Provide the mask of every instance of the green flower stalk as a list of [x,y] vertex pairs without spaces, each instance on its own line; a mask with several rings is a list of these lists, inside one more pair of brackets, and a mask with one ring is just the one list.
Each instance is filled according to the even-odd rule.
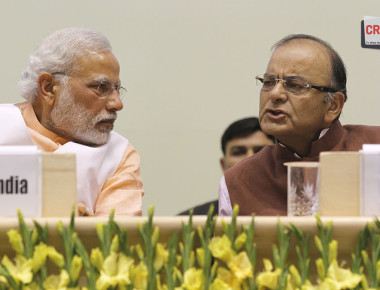
[[[70,223],[67,229],[63,227],[62,222],[58,221],[57,226],[58,230],[63,242],[65,259],[64,261],[63,268],[68,274],[74,274],[74,276],[69,275],[69,281],[67,285],[69,287],[78,287],[78,278],[76,274],[78,270],[78,257],[76,255],[84,256],[83,250],[81,254],[77,253],[78,245],[80,246],[79,239],[75,231],[74,210],[73,208],[71,215]],[[80,258],[81,262],[81,267],[83,259]]]
[[174,290],[177,285],[177,277],[175,269],[176,269],[177,257],[176,259],[178,240],[178,233],[176,232],[175,231],[169,242],[168,251],[168,258],[167,263],[164,264],[164,268],[167,286],[168,290]]
[[[154,266],[155,255],[156,253],[156,248],[159,236],[159,231],[158,227],[153,227],[153,218],[154,210],[152,206],[149,209],[149,214],[147,222],[143,224],[139,224],[138,228],[139,230],[143,248],[144,248],[145,252],[140,259],[144,263],[147,270],[148,276],[147,288],[145,289],[152,290],[156,290],[156,276],[157,272]],[[141,269],[141,273],[146,273],[144,268],[141,264],[138,269]],[[139,272],[136,273],[140,276]],[[137,246],[135,250],[138,250]]]
[[299,228],[292,224],[291,224],[289,228],[289,229],[295,236],[297,240],[298,244],[297,246],[296,244],[296,252],[298,263],[299,268],[301,273],[300,274],[300,279],[301,277],[300,284],[301,286],[306,284],[305,283],[309,280],[310,270],[310,259],[309,254],[310,240],[310,236],[308,233],[304,234],[303,233]]
[[287,278],[289,271],[289,266],[287,262],[287,258],[289,250],[290,238],[290,234],[288,230],[282,226],[279,219],[277,226],[277,229],[279,241],[279,247],[274,244],[272,249],[275,269],[280,269],[281,273],[278,279],[277,289],[285,289],[287,284]]
[[225,223],[224,219],[223,221],[222,219],[222,226],[224,234],[228,237],[231,242],[233,251],[236,251],[235,244],[234,244],[236,233],[236,221],[239,211],[239,206],[237,205],[235,205],[233,209],[233,213],[231,221],[229,224]]
[[182,270],[184,274],[188,269],[189,269],[193,267],[194,263],[194,233],[192,221],[193,211],[191,208],[189,218],[189,222],[186,224],[182,223],[181,229],[182,237],[182,241],[184,242],[180,242],[179,247],[180,245],[180,252],[182,259]]
[[368,223],[367,227],[369,234],[369,244],[370,250],[369,254],[364,250],[361,252],[363,260],[363,264],[364,264],[369,282],[370,287],[378,288],[380,279],[378,277],[377,273],[379,272],[378,267],[378,262],[380,259],[380,239],[379,234],[376,230],[373,223]]
[[[46,243],[48,235],[48,230],[47,225],[43,228],[34,220],[34,228],[30,229],[26,226],[22,213],[18,210],[18,215],[20,234],[19,231],[11,230],[7,232],[8,237],[13,250],[15,251],[17,255],[15,260],[16,264],[20,261],[21,257],[25,258],[28,261],[32,262],[33,255],[35,246],[40,243]],[[46,267],[44,263],[39,269],[33,272],[33,276],[32,280],[36,280],[38,276],[38,281],[43,281],[46,277]],[[8,271],[7,266],[3,264],[3,266],[10,276],[13,271]],[[17,279],[12,279],[17,282],[20,279],[16,278]],[[12,284],[10,279],[8,279],[8,283]],[[10,264],[7,265],[10,266]],[[42,284],[39,285],[42,286]]]
[[198,226],[198,234],[200,241],[201,245],[201,249],[197,252],[198,259],[198,263],[203,270],[205,289],[209,288],[214,277],[211,272],[212,256],[209,246],[210,240],[213,235],[216,223],[216,219],[213,219],[212,215],[214,208],[212,204],[209,209],[207,219],[204,228]]
[[323,278],[321,275],[320,278],[323,279],[326,277],[327,273],[330,263],[330,255],[329,246],[332,239],[332,222],[327,222],[327,226],[324,226],[318,214],[315,215],[315,216],[317,220],[317,224],[318,236],[315,236],[315,243],[323,263],[325,274],[324,272]]
[[[84,269],[86,274],[87,286],[89,290],[96,290],[96,284],[97,275],[95,269],[100,264],[96,264],[92,265],[90,261],[90,258],[82,242],[78,239],[76,239],[75,242],[75,249],[78,255],[81,257]],[[92,250],[98,251],[98,254],[103,255],[101,253],[100,248],[96,248]],[[102,264],[104,260],[102,255],[101,264]],[[91,258],[92,261],[92,256]],[[92,255],[92,251],[91,254]]]
[[24,253],[23,253],[26,258],[31,258],[33,253],[33,243],[32,236],[33,230],[28,229],[26,225],[23,217],[19,209],[18,211],[19,226],[21,233],[21,234],[24,244]]
[[119,245],[119,249],[123,254],[127,256],[131,256],[132,254],[130,250],[129,244],[128,241],[127,230],[123,229],[121,229],[117,223],[112,219],[112,225],[115,232],[118,238]]
[[106,258],[110,254],[111,248],[112,239],[114,232],[114,210],[112,209],[110,214],[108,223],[105,225],[99,222],[96,226],[96,230],[99,242],[100,245],[99,245],[104,257]]
[[[256,245],[253,241],[255,232],[254,221],[254,215],[253,213],[251,222],[249,226],[247,227],[242,226],[244,227],[242,229],[245,234],[246,238],[244,243],[248,258],[251,264],[252,269],[252,273],[255,273],[256,261],[256,257],[257,249]],[[248,279],[249,290],[250,289],[256,289],[257,286],[255,282],[255,277],[252,277]]]
[[367,226],[360,232],[357,245],[355,251],[355,253],[352,253],[351,258],[351,269],[353,273],[361,274],[362,272],[362,264],[363,262],[361,253],[367,248],[367,245],[369,233],[368,227]]

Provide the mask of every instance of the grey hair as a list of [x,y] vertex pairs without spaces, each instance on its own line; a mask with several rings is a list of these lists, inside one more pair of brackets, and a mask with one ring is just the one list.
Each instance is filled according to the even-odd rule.
[[22,73],[21,79],[18,84],[20,95],[24,98],[31,101],[35,100],[38,94],[37,81],[40,75],[45,72],[50,73],[58,72],[69,73],[76,69],[76,64],[78,57],[88,54],[111,52],[112,48],[106,37],[102,34],[96,31],[86,28],[80,28],[74,27],[56,31],[45,38],[30,57],[26,68]]
[[333,97],[334,93],[328,92],[324,97],[323,102],[326,103],[327,103],[333,99]]

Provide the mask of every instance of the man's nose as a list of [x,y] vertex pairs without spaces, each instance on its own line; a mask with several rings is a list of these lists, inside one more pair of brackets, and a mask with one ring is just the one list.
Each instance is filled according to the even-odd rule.
[[248,158],[254,155],[255,154],[253,149],[251,148],[252,149],[248,149],[246,154],[246,158]]
[[115,88],[110,95],[107,98],[106,106],[107,110],[114,111],[119,111],[123,109],[123,102],[121,98],[120,97],[119,93]]
[[273,89],[269,91],[270,97],[272,101],[272,102],[276,103],[281,102],[286,102],[288,98],[287,93],[284,87],[284,84],[282,80],[281,80],[277,82],[277,83],[273,88]]

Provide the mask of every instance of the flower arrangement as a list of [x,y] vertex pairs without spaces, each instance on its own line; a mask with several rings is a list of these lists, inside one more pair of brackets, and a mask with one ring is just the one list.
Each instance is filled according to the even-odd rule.
[[[75,231],[75,219],[72,213],[70,224],[66,228],[58,221],[57,228],[62,239],[64,250],[61,254],[52,246],[48,244],[48,228],[34,222],[34,228],[28,228],[19,212],[19,230],[12,229],[7,232],[10,244],[15,253],[13,258],[6,256],[0,257],[0,289],[187,289],[303,289],[380,289],[380,224],[378,220],[369,224],[361,231],[355,251],[352,255],[350,268],[344,266],[338,262],[338,242],[332,239],[332,222],[324,224],[316,214],[318,234],[313,238],[318,252],[318,258],[312,262],[309,255],[310,235],[293,225],[285,227],[278,221],[278,244],[273,245],[273,258],[268,257],[263,260],[264,269],[256,269],[256,254],[254,216],[249,226],[237,228],[236,219],[239,207],[235,207],[233,216],[230,223],[222,222],[222,235],[214,236],[216,219],[211,217],[211,207],[204,227],[193,228],[191,213],[188,223],[183,223],[180,233],[175,232],[167,244],[159,243],[159,228],[153,226],[153,207],[149,211],[148,220],[139,226],[141,244],[129,245],[127,230],[120,227],[114,220],[112,212],[107,224],[98,223],[96,227],[99,245],[88,252]],[[297,265],[288,263],[289,246],[296,247]],[[311,263],[316,265],[317,277],[312,281],[310,274]]]

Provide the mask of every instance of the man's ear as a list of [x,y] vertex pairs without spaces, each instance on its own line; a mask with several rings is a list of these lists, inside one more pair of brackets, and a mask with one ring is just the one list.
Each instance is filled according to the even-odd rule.
[[51,73],[42,73],[39,77],[37,81],[38,89],[38,94],[42,102],[43,102],[49,105],[53,105],[55,100],[56,94],[56,87],[57,83]]
[[220,158],[220,162],[223,172],[227,171],[226,170],[225,167],[225,163],[224,158]]
[[325,122],[329,124],[331,124],[340,114],[343,108],[344,104],[344,100],[345,98],[343,93],[341,92],[337,92],[333,94],[332,98],[328,103],[329,106],[327,111],[325,115]]

